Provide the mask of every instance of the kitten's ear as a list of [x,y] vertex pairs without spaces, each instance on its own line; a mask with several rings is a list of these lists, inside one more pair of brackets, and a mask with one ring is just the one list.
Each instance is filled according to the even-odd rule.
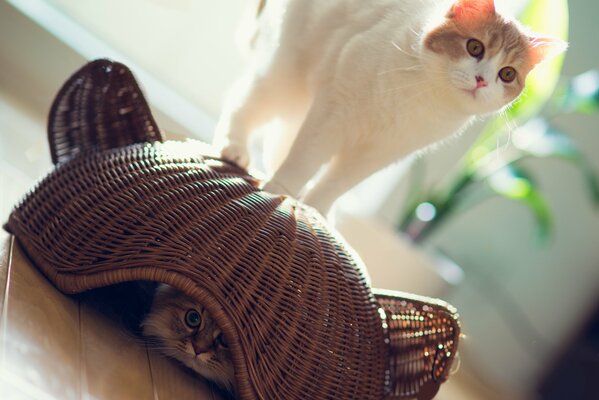
[[568,43],[561,39],[549,36],[543,36],[539,34],[528,34],[529,46],[529,53],[532,65],[533,66],[552,59],[565,51],[568,47]]
[[450,10],[447,16],[449,18],[461,20],[469,20],[473,18],[480,18],[481,15],[486,16],[495,14],[495,7],[494,0],[456,0]]

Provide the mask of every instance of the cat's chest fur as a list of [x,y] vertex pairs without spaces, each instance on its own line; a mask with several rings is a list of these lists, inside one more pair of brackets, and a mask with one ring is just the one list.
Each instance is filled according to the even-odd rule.
[[426,7],[433,9],[431,0],[377,1],[377,7],[356,6],[355,0],[336,0],[325,2],[311,0],[289,1],[284,8],[282,30],[276,33],[279,46],[275,46],[277,58],[273,62],[286,63],[285,69],[292,72],[303,91],[311,96],[324,87],[338,106],[336,111],[344,114],[343,121],[353,129],[346,129],[346,140],[353,142],[366,141],[399,148],[407,153],[447,136],[447,132],[458,130],[468,119],[444,93],[446,89],[441,80],[426,74],[421,66],[418,53],[420,44],[419,35],[430,13]]

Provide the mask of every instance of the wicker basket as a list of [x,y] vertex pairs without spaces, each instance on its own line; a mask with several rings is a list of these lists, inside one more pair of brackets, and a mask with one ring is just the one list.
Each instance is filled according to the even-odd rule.
[[333,399],[432,398],[448,375],[457,347],[460,331],[455,309],[441,301],[398,293],[371,291],[360,260],[318,213],[291,198],[265,193],[247,172],[216,157],[210,147],[197,141],[164,142],[136,80],[125,66],[105,59],[88,63],[65,83],[51,109],[48,128],[50,147],[55,167],[13,211],[6,226],[17,238],[39,269],[61,290],[69,294],[131,280],[150,280],[171,284],[201,302],[218,321],[231,348],[240,398],[245,399]]

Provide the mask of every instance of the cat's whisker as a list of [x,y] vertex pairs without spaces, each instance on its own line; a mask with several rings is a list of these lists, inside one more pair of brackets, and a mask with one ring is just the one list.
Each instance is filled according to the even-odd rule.
[[148,349],[157,351],[162,352],[167,352],[171,351],[178,350],[178,349],[171,347],[164,347],[152,346],[148,346]]
[[414,34],[415,36],[415,37],[419,38],[423,36],[423,33],[421,32],[416,31],[414,28],[410,28],[410,32]]
[[[402,103],[397,104],[397,107],[400,108],[420,98],[425,99],[426,99],[428,94],[434,91],[432,88],[426,87],[421,91],[417,93],[415,93],[408,97],[403,99]],[[438,93],[442,93],[444,92],[440,92]]]
[[161,348],[165,348],[170,347],[172,346],[165,345],[164,342],[160,341],[154,341],[146,340],[146,341],[145,345],[149,348],[156,349]]
[[428,79],[424,78],[420,78],[422,79],[417,79],[404,84],[405,85],[395,86],[393,88],[385,89],[380,91],[376,91],[375,94],[382,94],[394,92],[407,88],[411,88],[412,87],[421,85],[425,87],[427,86],[425,85],[428,81]]
[[127,341],[141,345],[147,345],[149,341],[148,338],[139,337],[136,335],[131,335],[131,334],[126,337]]
[[[502,147],[504,148],[503,151],[507,150],[512,142],[512,134],[518,127],[517,121],[509,117],[507,113],[507,109],[504,109],[499,112],[500,117],[504,120],[506,128],[507,137],[506,142]],[[500,139],[500,135],[498,135],[498,140]],[[498,146],[498,152],[500,149]]]
[[401,67],[388,70],[380,72],[377,75],[381,76],[392,72],[403,71],[413,71],[422,70],[424,67],[420,64],[416,64],[418,65],[414,65],[406,67]]
[[169,345],[162,341],[157,341],[159,340],[153,341],[147,340],[146,343],[147,346],[152,348],[155,349],[159,349],[157,348],[164,349],[172,349],[176,348],[170,345]]
[[[442,68],[431,65],[426,66],[421,62],[417,63],[406,67],[400,67],[378,72],[377,75],[380,76],[388,74],[392,72],[406,71],[411,72],[416,72],[425,70],[425,69],[432,73],[446,75],[448,71]],[[423,59],[425,57],[420,57]]]
[[377,93],[384,93],[391,92],[406,88],[409,88],[420,85],[427,83],[426,82],[425,78],[420,80],[415,80],[411,82],[403,84],[403,85],[396,86],[389,88],[384,89],[380,91],[377,91]]
[[[374,94],[381,95],[387,95],[402,91],[404,89],[416,87],[420,86],[422,88],[418,92],[413,94],[413,96],[418,96],[426,92],[427,93],[433,90],[427,86],[427,80],[423,80],[421,81],[412,83],[401,86],[395,87],[377,92]],[[442,92],[437,92],[440,93]]]
[[408,51],[403,50],[399,45],[392,40],[389,42],[398,50],[404,54],[408,56],[413,58],[417,58],[418,57],[417,55],[412,53],[413,54],[406,52]]

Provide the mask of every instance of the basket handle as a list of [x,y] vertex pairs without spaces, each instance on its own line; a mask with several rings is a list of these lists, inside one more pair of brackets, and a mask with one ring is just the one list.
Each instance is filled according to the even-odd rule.
[[91,150],[105,150],[142,142],[163,141],[163,137],[155,121],[145,98],[131,71],[123,64],[106,59],[100,59],[88,63],[70,77],[59,91],[51,107],[48,122],[48,137],[53,164],[63,162],[80,153]]
[[460,325],[456,309],[447,303],[434,299],[405,293],[374,289],[373,292],[384,316],[384,327],[389,344],[390,357],[388,391],[385,400],[398,399],[406,399],[431,400],[437,392],[441,384],[448,379],[457,351],[460,334]]

